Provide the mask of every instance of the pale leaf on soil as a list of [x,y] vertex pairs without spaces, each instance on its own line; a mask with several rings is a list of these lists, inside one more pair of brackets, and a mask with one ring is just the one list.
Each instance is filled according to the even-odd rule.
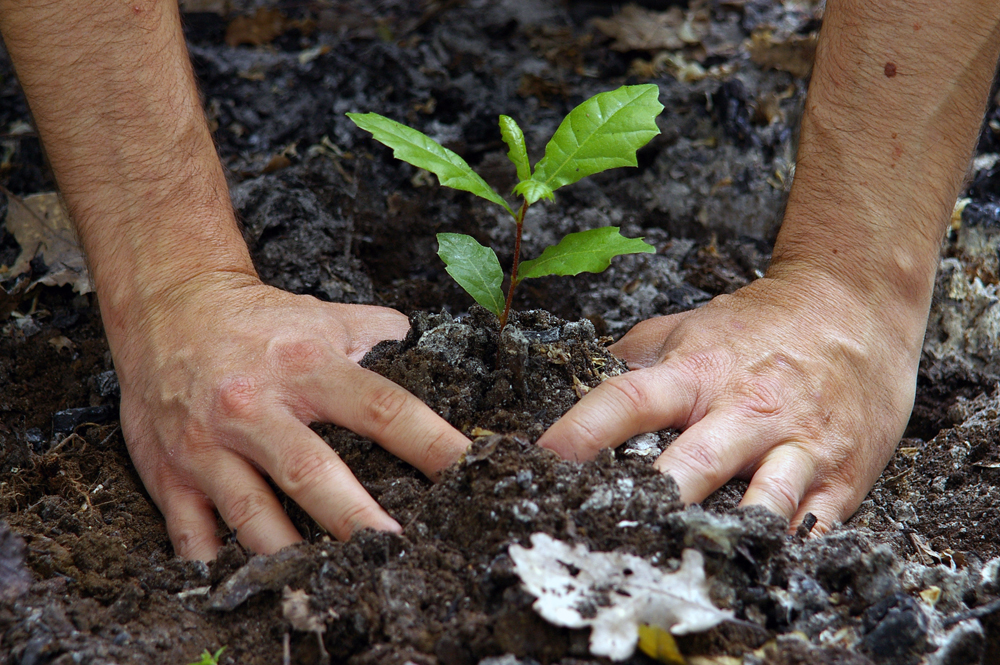
[[765,69],[774,69],[787,72],[799,78],[805,78],[810,75],[815,57],[818,40],[818,31],[805,36],[795,35],[779,37],[767,29],[754,31],[749,42],[749,52],[753,62]]
[[483,246],[470,236],[462,234],[440,233],[436,235],[439,245],[438,255],[445,262],[447,272],[481,305],[498,316],[502,314],[505,302],[502,290],[503,272],[495,253],[491,248]]
[[700,43],[709,30],[709,15],[703,10],[684,11],[677,6],[663,12],[657,12],[629,3],[611,18],[596,18],[591,22],[604,34],[615,39],[611,46],[613,50],[624,52],[636,50],[658,51],[663,50],[677,50]]
[[[288,586],[284,586],[281,605],[283,617],[288,621],[295,630],[302,632],[322,633],[326,631],[325,619],[322,615],[314,613],[310,605],[311,596],[303,590],[293,590]],[[334,617],[337,615],[329,610]]]
[[632,656],[639,638],[639,625],[648,625],[679,635],[705,631],[733,617],[733,612],[715,607],[711,601],[701,553],[693,549],[683,550],[681,567],[675,572],[668,572],[655,567],[643,558],[616,552],[591,552],[583,545],[571,546],[542,533],[531,535],[532,549],[511,545],[508,551],[516,571],[527,591],[536,597],[533,607],[546,620],[556,625],[572,628],[591,627],[590,653],[620,661]]
[[637,165],[636,151],[660,133],[655,120],[664,107],[658,101],[659,89],[654,83],[622,87],[595,95],[575,108],[564,118],[546,147],[545,155],[536,165],[532,179],[546,185],[552,190],[576,182],[582,178],[611,168]]
[[639,238],[626,238],[619,233],[619,227],[602,227],[581,232],[568,234],[556,245],[547,247],[537,259],[521,262],[518,272],[518,280],[541,277],[550,275],[571,276],[583,272],[600,273],[608,267],[612,258],[625,254],[642,253],[655,253],[656,249]]
[[0,279],[10,279],[30,270],[30,262],[39,255],[49,271],[34,282],[50,286],[71,285],[77,293],[84,294],[93,290],[85,258],[69,216],[58,194],[53,192],[30,195],[23,199],[7,193],[8,205],[5,226],[21,247],[21,252],[13,265],[5,271],[0,270]]
[[371,133],[374,139],[393,149],[394,157],[435,174],[438,178],[441,185],[469,192],[500,205],[513,216],[514,214],[509,205],[458,155],[417,130],[375,113],[348,113],[347,116],[360,128]]

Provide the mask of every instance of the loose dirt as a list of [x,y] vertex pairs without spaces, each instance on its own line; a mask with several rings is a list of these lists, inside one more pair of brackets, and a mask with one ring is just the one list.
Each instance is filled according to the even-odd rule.
[[[118,388],[94,300],[65,288],[27,287],[47,266],[2,284],[0,335],[0,664],[188,663],[225,645],[222,663],[472,664],[591,663],[588,631],[558,628],[538,617],[506,550],[540,532],[599,551],[620,550],[673,570],[686,546],[704,553],[713,600],[741,619],[678,641],[690,663],[825,663],[954,664],[1000,662],[1000,347],[997,342],[1000,223],[1000,108],[990,106],[966,203],[944,245],[913,417],[895,456],[850,523],[822,537],[787,534],[785,522],[763,511],[735,509],[745,482],[733,481],[699,507],[682,507],[673,481],[649,466],[674,433],[643,435],[589,463],[566,462],[532,442],[588,389],[625,368],[605,347],[645,317],[684,311],[748,283],[765,269],[792,173],[796,124],[804,97],[803,62],[820,14],[806,3],[706,3],[693,19],[700,39],[681,51],[710,74],[696,81],[654,51],[619,51],[588,19],[612,13],[603,3],[463,2],[287,3],[275,37],[261,46],[225,44],[235,15],[189,11],[185,16],[193,59],[248,243],[263,278],[280,287],[333,301],[389,305],[412,315],[407,339],[377,346],[363,363],[411,390],[474,440],[469,453],[436,484],[362,437],[331,425],[314,426],[404,530],[400,536],[363,531],[346,543],[333,542],[295,506],[285,503],[307,541],[271,557],[252,556],[231,539],[210,566],[174,558],[161,518],[130,465],[117,419]],[[513,176],[495,122],[501,112],[519,120],[535,160],[563,114],[587,96],[625,83],[650,81],[661,88],[663,134],[640,153],[638,169],[609,172],[561,192],[558,205],[536,207],[526,221],[525,255],[532,256],[567,232],[613,224],[656,245],[657,254],[621,257],[605,274],[524,284],[515,302],[517,326],[498,334],[495,323],[450,280],[435,255],[435,232],[466,232],[497,248],[506,266],[513,226],[466,195],[443,189],[353,128],[344,111],[375,111],[414,125],[461,154],[500,191],[510,191]],[[0,56],[0,183],[19,196],[54,187],[10,64]],[[792,45],[763,58],[743,43],[766,30],[771,40]],[[0,264],[12,265],[21,248],[0,229]],[[309,622],[289,610],[297,597]],[[653,662],[638,652],[629,663]]]

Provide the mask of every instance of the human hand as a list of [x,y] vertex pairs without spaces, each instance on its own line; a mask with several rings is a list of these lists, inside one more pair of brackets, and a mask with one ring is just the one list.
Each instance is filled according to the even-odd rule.
[[216,535],[216,508],[242,544],[255,552],[270,553],[301,539],[264,477],[268,476],[330,533],[343,540],[360,527],[399,531],[400,527],[367,493],[334,451],[307,426],[312,422],[332,422],[369,437],[431,477],[462,455],[469,441],[415,397],[392,382],[355,364],[378,340],[403,337],[409,328],[405,315],[382,307],[332,304],[272,288],[247,275],[237,274],[185,286],[186,292],[155,299],[158,304],[144,314],[144,326],[111,337],[122,390],[121,420],[126,442],[141,478],[166,519],[168,532],[178,555],[193,559],[211,560],[221,544]]
[[611,348],[635,370],[610,379],[589,393],[537,441],[567,458],[590,459],[602,448],[614,446],[637,434],[671,427],[685,430],[653,464],[676,479],[685,503],[700,502],[734,476],[751,479],[741,505],[759,504],[797,524],[810,511],[817,517],[820,532],[852,515],[884,467],[903,433],[912,406],[922,334],[922,321],[901,321],[890,305],[868,302],[832,279],[804,271],[781,279],[761,279],[731,295],[719,296],[700,309],[641,322]]

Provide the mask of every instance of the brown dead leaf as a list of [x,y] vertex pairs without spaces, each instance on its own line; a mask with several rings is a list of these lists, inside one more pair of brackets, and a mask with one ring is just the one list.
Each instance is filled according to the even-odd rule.
[[749,53],[753,62],[765,69],[774,69],[791,73],[798,78],[805,78],[810,75],[815,56],[819,32],[813,32],[806,36],[792,35],[778,39],[770,29],[754,30],[749,43]]
[[307,34],[315,28],[315,22],[310,19],[290,19],[279,10],[261,7],[253,16],[239,16],[233,19],[229,24],[226,32],[225,41],[228,46],[233,47],[243,44],[248,44],[256,46],[267,44],[283,34],[293,29],[297,29]]
[[534,96],[542,107],[551,107],[551,100],[556,97],[560,97],[564,99],[568,98],[568,89],[565,83],[552,81],[543,78],[532,74],[523,74],[517,93],[517,94],[523,98]]
[[5,271],[0,272],[0,278],[5,280],[29,272],[32,259],[39,255],[49,271],[34,282],[50,286],[71,285],[77,293],[84,294],[93,290],[84,255],[67,211],[58,193],[41,193],[22,198],[5,191],[8,201],[8,206],[5,225],[21,247],[21,252],[13,266]]
[[690,10],[686,12],[677,7],[673,7],[664,12],[655,12],[633,4],[623,6],[620,12],[608,19],[596,18],[592,21],[596,28],[616,41],[610,46],[614,50],[623,52],[635,50],[657,51],[662,50],[676,50],[699,44],[709,31],[709,14],[703,9]]
[[585,60],[584,55],[589,49],[593,40],[593,35],[589,33],[578,35],[570,28],[542,25],[526,26],[525,32],[529,37],[529,44],[533,51],[538,53],[554,66],[566,69],[582,74],[585,69]]

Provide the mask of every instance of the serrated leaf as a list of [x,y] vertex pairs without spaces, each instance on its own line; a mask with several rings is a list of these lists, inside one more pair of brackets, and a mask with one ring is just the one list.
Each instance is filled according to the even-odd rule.
[[546,184],[530,179],[519,182],[513,189],[514,193],[522,195],[529,206],[542,198],[554,200],[554,195],[552,190]]
[[523,132],[513,119],[505,115],[500,115],[499,120],[502,138],[509,148],[507,155],[516,168],[518,177],[520,181],[528,180],[531,176],[531,172]]
[[417,130],[375,113],[346,113],[348,117],[359,127],[371,133],[376,140],[393,149],[394,157],[435,174],[438,178],[441,185],[469,192],[500,205],[514,217],[514,212],[506,201],[501,197],[458,155]]
[[624,87],[596,95],[578,106],[566,116],[547,145],[545,155],[536,166],[532,179],[546,184],[553,190],[609,168],[624,166],[637,166],[636,151],[660,133],[654,120],[664,107],[658,102],[658,88],[654,83]]
[[464,234],[440,233],[436,235],[439,245],[438,254],[446,265],[447,272],[481,305],[498,316],[502,314],[505,302],[502,290],[503,272],[496,254],[491,248],[483,246],[470,236]]
[[619,233],[619,227],[602,227],[586,231],[568,234],[556,245],[547,247],[537,259],[521,262],[518,272],[518,281],[551,275],[574,275],[584,272],[600,273],[610,265],[610,260],[616,256],[637,253],[655,253],[656,249],[639,238],[626,238]]

